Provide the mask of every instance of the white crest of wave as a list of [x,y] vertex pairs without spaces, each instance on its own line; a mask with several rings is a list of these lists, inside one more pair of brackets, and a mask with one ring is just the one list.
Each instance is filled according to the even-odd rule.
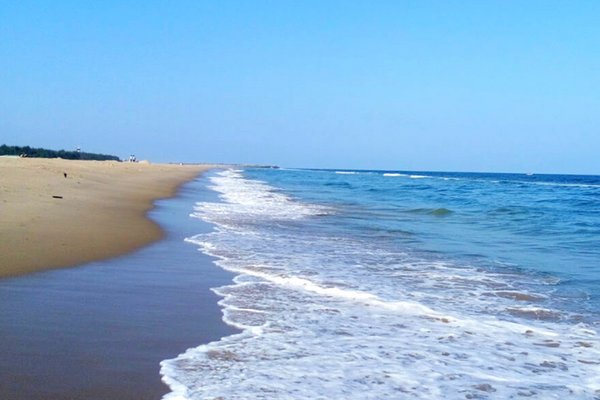
[[325,207],[300,202],[261,181],[244,179],[240,170],[225,170],[210,179],[213,185],[209,187],[219,193],[223,203],[202,202],[196,204],[194,217],[205,218],[214,223],[221,224],[226,221],[261,220],[269,219],[274,220],[293,220],[305,218],[311,216],[330,214],[332,210]]

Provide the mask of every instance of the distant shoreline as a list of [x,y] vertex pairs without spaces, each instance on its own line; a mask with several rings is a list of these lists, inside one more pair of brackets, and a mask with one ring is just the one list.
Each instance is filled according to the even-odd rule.
[[0,162],[0,174],[2,178],[0,192],[0,279],[44,270],[68,267],[125,254],[162,238],[164,234],[159,226],[146,217],[155,200],[173,197],[182,184],[193,179],[215,165],[188,165],[139,163],[128,163],[112,161],[88,161],[52,159],[1,157]]

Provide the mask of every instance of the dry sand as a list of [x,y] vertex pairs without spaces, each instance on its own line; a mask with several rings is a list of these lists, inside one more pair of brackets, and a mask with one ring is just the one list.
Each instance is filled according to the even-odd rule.
[[123,254],[162,238],[164,233],[157,225],[146,217],[146,213],[152,208],[154,199],[173,197],[180,185],[213,166],[207,165],[177,165],[138,163],[122,163],[111,161],[76,161],[55,159],[12,158],[0,157],[0,278],[49,269],[67,267]]

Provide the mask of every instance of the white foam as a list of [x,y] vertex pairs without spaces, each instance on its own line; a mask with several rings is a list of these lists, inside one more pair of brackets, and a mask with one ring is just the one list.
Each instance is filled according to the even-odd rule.
[[268,185],[263,182],[241,179],[241,170],[227,170],[210,179],[213,184],[210,188],[220,193],[223,203],[215,203],[203,202],[196,205],[195,212],[192,216],[205,219],[218,224],[223,223],[225,219],[231,222],[250,221],[248,220],[262,221],[266,219],[275,220],[291,220],[300,219],[310,216],[321,215],[333,212],[332,210],[325,207],[307,204],[296,201],[291,197],[281,193],[275,188]]
[[[224,203],[198,203],[193,216],[218,224],[215,231],[190,238],[203,252],[218,257],[218,266],[238,274],[232,285],[214,289],[220,296],[226,322],[243,330],[240,334],[189,350],[175,359],[161,362],[163,379],[174,391],[164,399],[173,400],[217,398],[246,399],[299,399],[466,398],[517,398],[532,395],[545,399],[573,398],[592,399],[600,387],[600,369],[594,362],[600,359],[600,342],[596,331],[585,324],[569,324],[512,315],[508,309],[517,307],[525,313],[554,312],[548,304],[531,305],[506,296],[494,296],[498,290],[520,292],[531,277],[486,272],[471,267],[424,259],[396,251],[382,242],[347,236],[335,237],[310,226],[319,222],[318,216],[333,210],[296,201],[264,183],[246,179],[238,172],[228,171],[212,179],[214,189],[220,193]],[[548,297],[543,293],[536,293],[542,301]],[[541,285],[540,290],[550,290],[554,287]]]
[[358,172],[352,171],[335,171],[336,174],[346,174],[351,175],[358,174]]
[[407,176],[406,174],[396,173],[384,173],[383,176],[390,177]]

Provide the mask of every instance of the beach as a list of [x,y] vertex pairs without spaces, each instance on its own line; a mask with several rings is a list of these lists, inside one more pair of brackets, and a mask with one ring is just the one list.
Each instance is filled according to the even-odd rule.
[[111,161],[80,161],[51,159],[0,157],[0,255],[0,278],[19,275],[44,270],[72,266],[121,255],[161,239],[164,233],[156,223],[146,218],[146,213],[153,208],[153,201],[174,196],[179,186],[212,166],[208,165],[187,165],[115,162]]
[[81,399],[134,399],[193,400],[211,398],[277,399],[342,398],[346,399],[417,398],[517,398],[526,397],[595,399],[600,391],[598,376],[600,299],[597,294],[598,218],[593,201],[600,191],[600,177],[586,176],[386,171],[239,168],[215,168],[180,186],[175,197],[156,201],[146,216],[161,229],[162,239],[130,253],[78,266],[0,279],[0,399],[26,400]]
[[126,400],[159,399],[170,390],[161,380],[160,361],[176,356],[191,347],[217,340],[238,331],[223,323],[217,295],[208,289],[231,283],[232,276],[213,264],[213,258],[204,255],[184,239],[199,233],[212,231],[211,226],[189,216],[196,201],[215,200],[216,195],[206,188],[206,177],[202,176],[180,187],[175,198],[159,200],[147,216],[164,231],[164,238],[150,245],[124,255],[71,268],[57,269],[0,280],[0,399],[23,400],[100,400],[107,399]]

